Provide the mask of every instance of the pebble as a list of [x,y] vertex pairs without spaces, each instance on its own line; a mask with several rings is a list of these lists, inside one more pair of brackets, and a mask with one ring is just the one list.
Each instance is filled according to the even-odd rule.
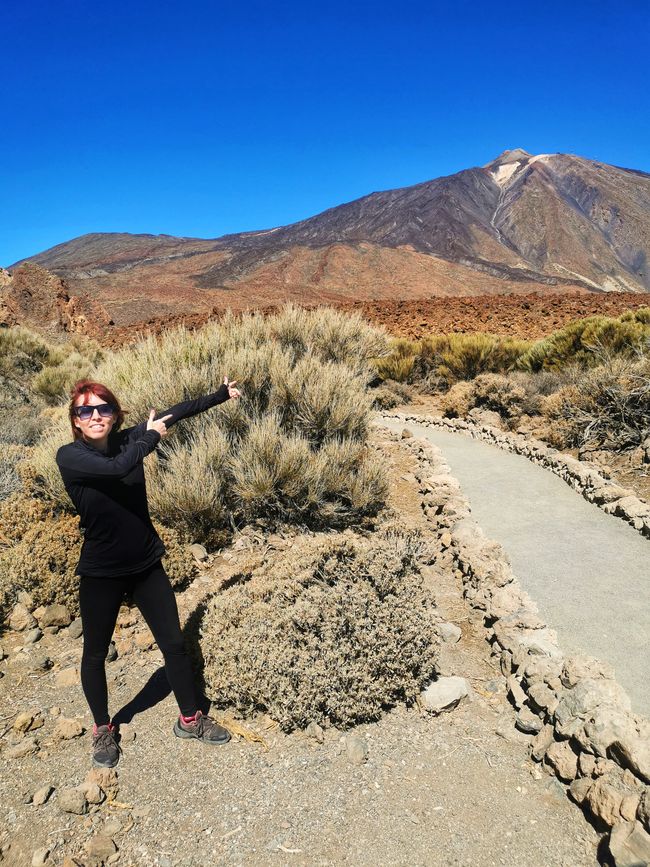
[[71,623],[67,630],[69,638],[76,639],[82,636],[83,630],[81,618],[75,618]]
[[60,809],[65,812],[80,815],[88,813],[88,804],[85,795],[80,789],[74,788],[64,788],[59,790],[57,802]]
[[56,726],[53,733],[54,740],[69,740],[81,736],[85,731],[85,729],[79,720],[65,717],[60,717],[57,722]]
[[472,688],[468,681],[464,678],[457,676],[439,678],[422,692],[420,697],[425,707],[432,712],[437,713],[452,710],[463,700],[472,696]]
[[311,738],[315,740],[321,745],[324,741],[324,735],[322,727],[318,724],[312,721],[308,725],[305,730],[306,735]]
[[26,738],[17,744],[8,748],[3,752],[3,756],[10,759],[17,759],[22,758],[32,753],[34,753],[39,749],[37,741],[33,738]]
[[54,790],[54,787],[48,784],[38,789],[34,794],[32,798],[32,802],[34,806],[41,806],[45,804],[48,800]]
[[114,841],[110,837],[99,834],[90,839],[86,844],[86,851],[90,856],[105,860],[117,852],[117,847]]
[[43,866],[49,858],[50,850],[47,846],[34,851],[31,862],[32,867],[43,867]]
[[349,760],[352,764],[359,765],[363,764],[368,758],[368,746],[366,740],[355,736],[350,735],[345,738],[345,744],[348,757]]
[[58,672],[56,676],[56,686],[59,687],[73,686],[80,683],[79,669],[75,666],[71,666]]
[[453,644],[458,642],[460,640],[462,633],[461,628],[454,624],[445,622],[438,625],[438,630],[441,637],[444,642]]
[[25,646],[37,643],[42,637],[43,633],[41,629],[37,626],[27,631],[24,636],[24,644]]

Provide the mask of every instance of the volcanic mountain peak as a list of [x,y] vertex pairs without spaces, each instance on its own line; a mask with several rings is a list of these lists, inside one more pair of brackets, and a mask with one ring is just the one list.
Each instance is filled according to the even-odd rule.
[[119,325],[137,324],[145,317],[176,315],[181,305],[189,312],[215,308],[261,306],[291,299],[306,302],[358,299],[404,298],[561,290],[646,292],[650,289],[650,184],[649,175],[562,153],[536,154],[517,148],[505,151],[489,164],[402,188],[374,192],[292,224],[209,239],[178,238],[166,235],[91,234],[70,241],[31,258],[67,280],[72,292],[86,292],[104,304]]

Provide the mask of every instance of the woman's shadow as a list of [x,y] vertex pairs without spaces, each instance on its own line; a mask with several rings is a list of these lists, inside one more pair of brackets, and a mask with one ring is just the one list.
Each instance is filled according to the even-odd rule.
[[[169,696],[171,689],[166,675],[164,666],[160,666],[152,674],[146,683],[134,697],[116,713],[112,720],[116,725],[130,723],[136,715],[145,711],[155,706]],[[198,695],[199,707],[205,715],[209,712],[211,703],[204,693],[204,682],[203,678],[204,660],[199,641],[199,627],[205,611],[205,605],[200,604],[189,617],[183,629],[183,633],[187,650],[193,665]]]

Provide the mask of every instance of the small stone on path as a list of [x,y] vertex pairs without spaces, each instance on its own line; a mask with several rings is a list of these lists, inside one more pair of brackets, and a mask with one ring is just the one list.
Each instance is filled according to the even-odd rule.
[[440,678],[429,686],[422,692],[420,697],[425,707],[430,711],[436,713],[452,710],[464,699],[472,697],[472,687],[466,679],[458,676],[440,677]]
[[9,759],[18,759],[23,758],[29,754],[37,752],[39,748],[37,741],[33,738],[26,738],[15,745],[10,747],[3,751],[2,756],[3,756]]
[[49,858],[50,850],[48,847],[42,847],[34,852],[32,858],[31,863],[32,867],[43,867],[43,866]]
[[51,785],[47,784],[38,789],[33,795],[32,802],[34,806],[41,806],[45,804],[48,800],[54,789]]
[[442,623],[438,625],[438,631],[443,641],[447,643],[456,643],[460,640],[462,633],[460,627],[451,623]]
[[83,634],[83,630],[81,618],[75,618],[71,623],[69,627],[67,632],[69,637],[73,639],[77,639]]
[[56,686],[59,687],[73,686],[80,683],[79,669],[75,666],[71,666],[58,672],[56,676]]
[[57,802],[61,810],[65,812],[80,815],[87,813],[88,809],[88,804],[85,795],[80,789],[74,788],[64,788],[59,790]]
[[86,730],[79,720],[70,718],[60,717],[57,722],[56,726],[53,733],[54,740],[69,740],[81,736]]
[[367,760],[368,754],[368,746],[366,740],[356,736],[349,735],[345,737],[345,742],[348,758],[352,764],[359,765],[363,764]]
[[85,848],[88,855],[105,860],[117,852],[117,846],[111,838],[102,834],[98,834],[90,839],[86,844]]

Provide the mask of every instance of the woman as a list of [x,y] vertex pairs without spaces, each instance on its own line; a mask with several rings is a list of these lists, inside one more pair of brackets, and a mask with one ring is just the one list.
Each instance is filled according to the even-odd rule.
[[227,377],[216,392],[177,404],[157,416],[152,408],[147,421],[120,431],[125,414],[113,393],[104,384],[82,379],[72,388],[69,413],[74,441],[57,450],[56,460],[66,489],[79,514],[84,540],[76,572],[81,576],[79,596],[84,640],[81,667],[81,684],[93,717],[93,765],[100,767],[114,767],[119,760],[118,728],[109,717],[105,661],[121,604],[126,594],[132,597],[144,617],[164,657],[166,674],[181,711],[172,731],[180,738],[195,738],[206,744],[224,744],[231,738],[226,730],[200,711],[190,660],[185,650],[174,593],[160,560],[166,550],[152,523],[148,509],[143,461],[176,421],[196,415],[241,393]]

